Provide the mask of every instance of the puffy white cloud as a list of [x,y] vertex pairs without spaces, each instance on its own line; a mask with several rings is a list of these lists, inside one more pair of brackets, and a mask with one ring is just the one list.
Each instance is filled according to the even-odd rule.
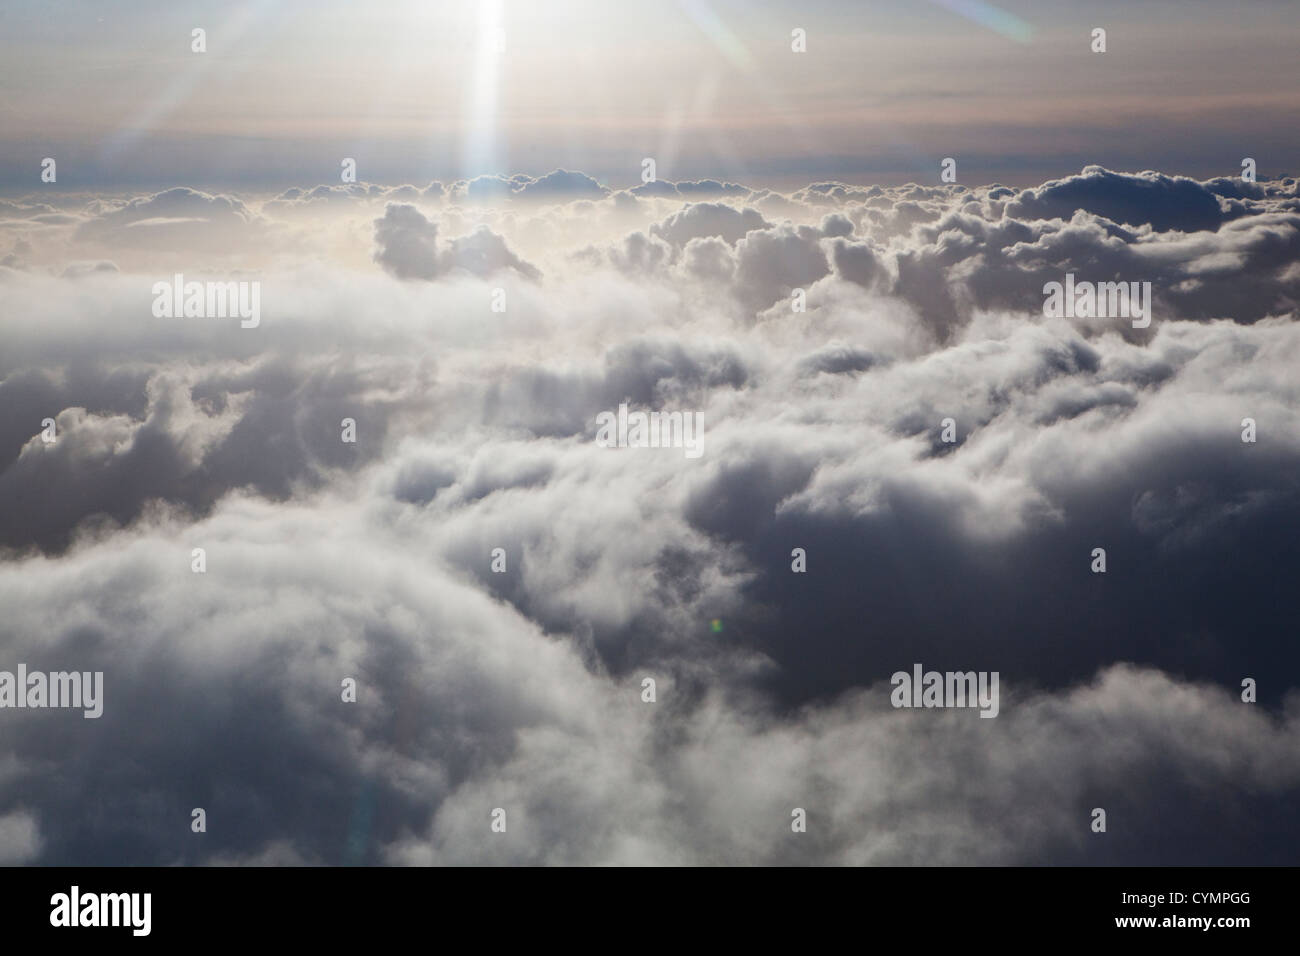
[[683,209],[652,227],[651,234],[666,241],[677,248],[683,246],[691,239],[698,238],[719,237],[731,244],[738,242],[750,231],[770,226],[755,209],[737,209],[721,203],[688,203]]

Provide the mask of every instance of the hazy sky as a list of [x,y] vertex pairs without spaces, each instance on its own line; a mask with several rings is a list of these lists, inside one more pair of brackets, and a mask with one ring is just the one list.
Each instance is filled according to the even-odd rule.
[[[577,167],[617,186],[636,182],[643,156],[655,157],[660,178],[710,177],[779,186],[832,177],[864,182],[933,181],[942,157],[958,159],[960,181],[1029,184],[1092,164],[1202,175],[1233,175],[1246,155],[1257,158],[1262,175],[1297,171],[1300,69],[1290,28],[1294,4],[1259,0],[1240,7],[1206,2],[981,3],[974,0],[887,2],[684,0],[644,3],[573,0],[396,0],[389,2],[51,2],[0,6],[0,186],[39,188],[39,161],[54,155],[64,188],[171,184],[269,186],[336,181],[341,158],[355,157],[361,179],[392,183]],[[1091,29],[1107,28],[1107,53],[1090,52]],[[807,53],[791,52],[791,30],[807,30]],[[190,52],[194,27],[207,30],[207,52]]]

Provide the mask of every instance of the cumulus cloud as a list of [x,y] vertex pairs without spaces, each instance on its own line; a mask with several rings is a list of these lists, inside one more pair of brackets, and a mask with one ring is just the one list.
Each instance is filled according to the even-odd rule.
[[[691,262],[686,270],[727,282],[735,299],[751,314],[764,311],[779,299],[830,274],[907,304],[933,338],[947,341],[981,309],[1041,309],[1044,285],[1072,272],[1085,281],[1148,281],[1155,291],[1157,313],[1166,318],[1226,318],[1243,323],[1291,313],[1299,299],[1300,217],[1294,180],[1238,186],[1227,180],[1196,181],[1154,173],[1124,174],[1089,166],[1079,175],[1016,193],[1004,187],[850,187],[835,183],[816,184],[775,202],[766,196],[740,208],[722,202],[692,203],[610,246],[606,257],[621,268],[664,273],[681,268],[677,251],[693,239],[717,236],[736,249],[712,251],[709,263]],[[657,251],[645,237],[663,240],[674,252]]]
[[1025,190],[1007,204],[1006,215],[1020,219],[1070,219],[1077,210],[1091,212],[1116,222],[1135,226],[1148,224],[1157,231],[1176,229],[1187,232],[1215,229],[1226,217],[1212,190],[1196,180],[1149,171],[1134,175],[1117,173],[1098,166],[1088,166],[1077,176],[1049,182],[1038,188]]
[[679,198],[688,199],[701,199],[711,197],[733,197],[743,199],[755,194],[750,188],[740,184],[709,179],[673,182],[658,179],[632,187],[628,192],[634,196]]
[[[610,192],[574,171],[453,184],[433,197],[322,186],[257,201],[187,190],[74,204],[75,224],[31,226],[32,202],[0,209],[22,266],[0,271],[10,318],[0,366],[0,607],[5,611],[4,664],[105,671],[104,717],[36,710],[0,711],[0,861],[47,863],[843,863],[1260,863],[1294,858],[1293,805],[1300,788],[1293,531],[1300,519],[1299,211],[1294,180],[1244,185],[1092,169],[1033,189],[816,185],[787,194],[707,188]],[[164,261],[204,272],[214,231],[258,231],[263,322],[154,318],[148,292]],[[1146,331],[1119,320],[1044,318],[1042,284],[1064,275],[1153,281],[1157,310]],[[912,667],[1001,672],[1000,714],[891,708],[889,676]],[[701,414],[705,454],[596,445],[596,415],[620,406]],[[97,261],[84,246],[179,220],[168,249]],[[201,842],[185,839],[193,806],[224,822]],[[486,310],[500,276],[517,277],[506,313]],[[507,808],[510,839],[486,839],[492,808]],[[1088,838],[1093,806],[1116,821],[1104,842]],[[791,808],[808,810],[808,834],[790,833]],[[1259,681],[1259,703],[1240,700],[1245,677]],[[1090,572],[1095,547],[1107,549],[1107,574]],[[358,680],[355,705],[339,696],[345,676]],[[206,573],[191,572],[192,548],[206,550]],[[1241,442],[1242,419],[1256,421],[1258,441]],[[805,549],[808,572],[791,571],[793,549]],[[641,701],[644,678],[656,679],[656,703]]]
[[589,199],[602,198],[609,193],[608,188],[602,186],[595,180],[581,172],[558,169],[544,176],[524,182],[517,190],[517,195],[525,199],[548,201],[567,201],[585,198]]
[[263,221],[240,200],[231,196],[215,195],[184,187],[178,187],[124,202],[111,201],[92,203],[89,217],[77,227],[76,237],[82,241],[164,248],[176,244],[203,249],[228,240],[229,235],[248,237],[257,233],[264,225]]
[[412,205],[395,203],[388,206],[383,217],[375,221],[375,240],[378,246],[374,259],[387,271],[399,279],[433,279],[438,272],[437,226]]
[[376,262],[396,278],[431,280],[441,274],[454,270],[463,270],[475,276],[487,276],[502,270],[512,270],[529,279],[539,279],[540,271],[510,251],[502,237],[483,226],[468,235],[451,240],[445,250],[437,249],[437,224],[428,220],[415,206],[390,202],[382,218],[375,220]]
[[679,212],[674,213],[662,222],[654,225],[651,230],[651,234],[677,247],[685,245],[690,239],[699,238],[718,237],[733,245],[750,231],[770,226],[757,211],[752,209],[737,209],[721,203],[689,203]]
[[605,198],[612,191],[585,173],[563,169],[557,169],[539,177],[517,174],[511,176],[487,175],[452,183],[445,189],[446,197],[452,202],[465,205],[486,204],[497,204],[509,202],[545,204],[565,203],[585,199],[589,200]]

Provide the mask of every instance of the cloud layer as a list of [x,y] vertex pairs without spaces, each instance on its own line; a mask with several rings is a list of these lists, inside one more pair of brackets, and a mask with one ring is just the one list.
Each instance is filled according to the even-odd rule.
[[[0,354],[0,668],[104,670],[105,714],[0,710],[0,863],[1291,863],[1300,849],[1290,809],[1300,788],[1294,530],[1300,523],[1300,200],[1295,179],[1250,183],[1088,169],[1034,188],[812,184],[787,195],[709,180],[612,191],[579,171],[403,186],[302,187],[274,196],[220,196],[181,187],[146,196],[39,197],[0,204],[0,280],[7,311]],[[912,667],[1001,672],[1001,714],[892,709],[889,676]],[[1154,322],[1144,330],[1116,318],[1045,319],[1042,286],[1069,273],[1087,281],[1151,281]],[[187,279],[261,282],[262,320],[153,318],[151,286],[178,271]],[[596,415],[620,405],[701,414],[705,454],[596,445]],[[208,833],[190,833],[191,808],[207,809]],[[1092,808],[1108,809],[1108,833],[1089,831]],[[794,807],[808,811],[808,833],[790,831]],[[1246,677],[1259,681],[1259,703],[1241,702]],[[488,828],[495,807],[507,810],[507,834]],[[340,700],[344,677],[358,680],[357,703]],[[1107,573],[1089,570],[1096,547],[1107,549]],[[192,549],[206,550],[207,573],[191,572]]]

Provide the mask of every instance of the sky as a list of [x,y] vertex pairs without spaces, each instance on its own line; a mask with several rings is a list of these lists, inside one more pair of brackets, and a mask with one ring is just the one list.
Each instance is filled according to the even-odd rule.
[[[1027,186],[1096,163],[1131,171],[1151,168],[1197,176],[1230,175],[1250,155],[1269,173],[1293,173],[1300,125],[1290,3],[1256,0],[1238,9],[1207,2],[984,3],[977,0],[853,3],[698,0],[616,5],[588,0],[415,0],[357,5],[343,2],[102,3],[55,1],[5,5],[0,14],[0,53],[6,65],[0,91],[0,187],[19,188],[45,155],[61,158],[69,187],[181,184],[198,186],[286,186],[330,180],[342,157],[355,157],[366,180],[394,184],[577,167],[615,186],[634,184],[646,155],[670,178],[725,178],[757,185],[794,187],[811,178],[895,184],[929,180],[943,157],[958,158],[963,181]],[[206,53],[192,53],[189,33],[198,26],[208,31]],[[1107,28],[1107,52],[1091,52],[1092,28]],[[791,52],[791,30],[806,30],[806,53]]]
[[[0,6],[0,865],[1259,865],[1299,860],[1300,619],[1300,195],[1294,14],[1283,4],[702,3],[45,4]],[[17,669],[102,675],[101,711],[7,703]],[[898,678],[915,670],[997,677],[997,706],[901,706]],[[694,443],[646,447],[608,423],[651,414],[692,424]],[[1081,291],[1056,310],[1052,287]]]

